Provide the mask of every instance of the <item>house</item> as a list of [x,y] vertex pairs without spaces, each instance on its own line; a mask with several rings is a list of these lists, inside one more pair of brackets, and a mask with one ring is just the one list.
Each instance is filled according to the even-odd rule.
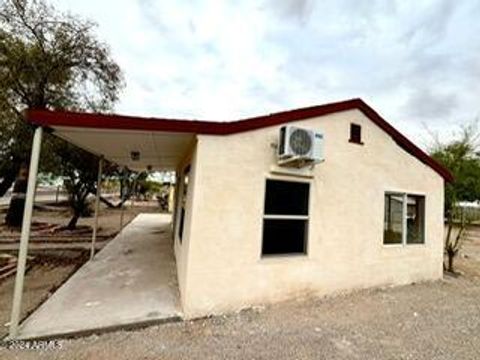
[[[26,119],[87,150],[134,169],[174,169],[177,175],[172,231],[182,308],[186,318],[235,310],[255,304],[269,303],[308,294],[321,295],[344,290],[438,279],[442,277],[444,183],[452,180],[451,174],[395,129],[361,99],[344,101],[231,122],[215,122],[140,118],[121,116],[32,110],[27,113]],[[286,125],[320,134],[321,162],[294,163],[279,161],[280,131]]]

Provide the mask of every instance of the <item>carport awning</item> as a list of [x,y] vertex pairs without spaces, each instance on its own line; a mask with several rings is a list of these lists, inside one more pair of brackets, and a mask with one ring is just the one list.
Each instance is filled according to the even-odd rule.
[[[149,168],[156,170],[175,170],[177,166],[185,155],[194,140],[194,134],[188,134],[161,132],[152,132],[132,130],[91,128],[52,126],[55,135],[79,147],[97,155],[102,155],[108,160],[122,166],[125,166],[132,170],[139,171]],[[138,159],[134,160],[136,153],[138,154]]]
[[[154,170],[175,170],[192,145],[195,139],[195,134],[191,132],[165,131],[146,125],[142,118],[130,118],[108,115],[74,113],[42,111],[27,111],[27,121],[46,127],[56,136],[96,155],[100,156],[121,166],[125,166],[134,171],[142,171],[148,168]],[[116,121],[98,121],[99,117],[104,119]]]

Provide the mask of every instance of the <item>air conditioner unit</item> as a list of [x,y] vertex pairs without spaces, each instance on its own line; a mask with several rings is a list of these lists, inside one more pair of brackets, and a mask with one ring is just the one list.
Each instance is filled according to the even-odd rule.
[[279,165],[288,166],[300,167],[322,162],[324,159],[323,149],[324,139],[323,133],[314,131],[309,129],[301,128],[293,126],[283,126],[280,130],[280,136],[278,150],[278,161]]

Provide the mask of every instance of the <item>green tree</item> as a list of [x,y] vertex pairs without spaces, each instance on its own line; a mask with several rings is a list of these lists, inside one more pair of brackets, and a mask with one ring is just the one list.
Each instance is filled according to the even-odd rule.
[[[94,155],[86,151],[77,148],[73,145],[63,142],[54,142],[48,145],[53,151],[55,168],[53,174],[63,178],[63,184],[69,196],[69,204],[72,212],[72,216],[69,221],[66,227],[68,229],[75,229],[79,218],[83,216],[89,216],[91,212],[88,201],[88,195],[96,193],[98,164],[98,158]],[[103,171],[104,176],[108,176],[116,171],[116,166],[104,160]]]
[[447,256],[447,262],[446,269],[451,272],[454,272],[454,259],[460,250],[465,233],[469,224],[474,220],[459,204],[461,201],[475,201],[480,199],[480,163],[479,142],[480,136],[475,123],[462,129],[457,139],[444,143],[437,140],[431,152],[431,156],[448,169],[454,175],[454,182],[445,184],[445,207],[444,211],[447,224],[447,233],[445,239],[445,252]]
[[[27,108],[48,109],[87,110],[100,112],[109,111],[117,99],[123,84],[122,74],[118,65],[114,62],[106,45],[97,40],[93,32],[95,24],[71,15],[58,12],[51,6],[40,0],[2,0],[0,4],[0,188],[0,196],[9,188],[23,165],[28,164],[32,130],[22,119],[22,111]],[[43,152],[41,167],[62,158],[66,151],[81,151],[66,144],[52,146],[58,154],[52,159],[44,159],[53,154],[47,150]],[[84,171],[96,173],[96,162],[91,162],[91,168],[81,167],[74,173],[85,180],[92,177],[80,173]],[[50,143],[61,140],[48,139]],[[21,216],[20,211],[13,219]]]

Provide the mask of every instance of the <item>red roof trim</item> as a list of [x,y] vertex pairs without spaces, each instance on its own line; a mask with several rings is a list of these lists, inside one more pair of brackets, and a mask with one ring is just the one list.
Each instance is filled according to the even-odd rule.
[[304,108],[241,120],[225,122],[146,118],[107,114],[80,113],[61,111],[35,110],[26,110],[25,119],[32,124],[48,127],[53,127],[57,126],[146,131],[162,131],[218,135],[228,135],[286,123],[323,115],[344,111],[357,109],[361,111],[377,125],[392,137],[396,143],[413,156],[432,168],[447,181],[454,181],[451,173],[409,140],[386,121],[374,110],[361,99],[353,99],[345,101]]

